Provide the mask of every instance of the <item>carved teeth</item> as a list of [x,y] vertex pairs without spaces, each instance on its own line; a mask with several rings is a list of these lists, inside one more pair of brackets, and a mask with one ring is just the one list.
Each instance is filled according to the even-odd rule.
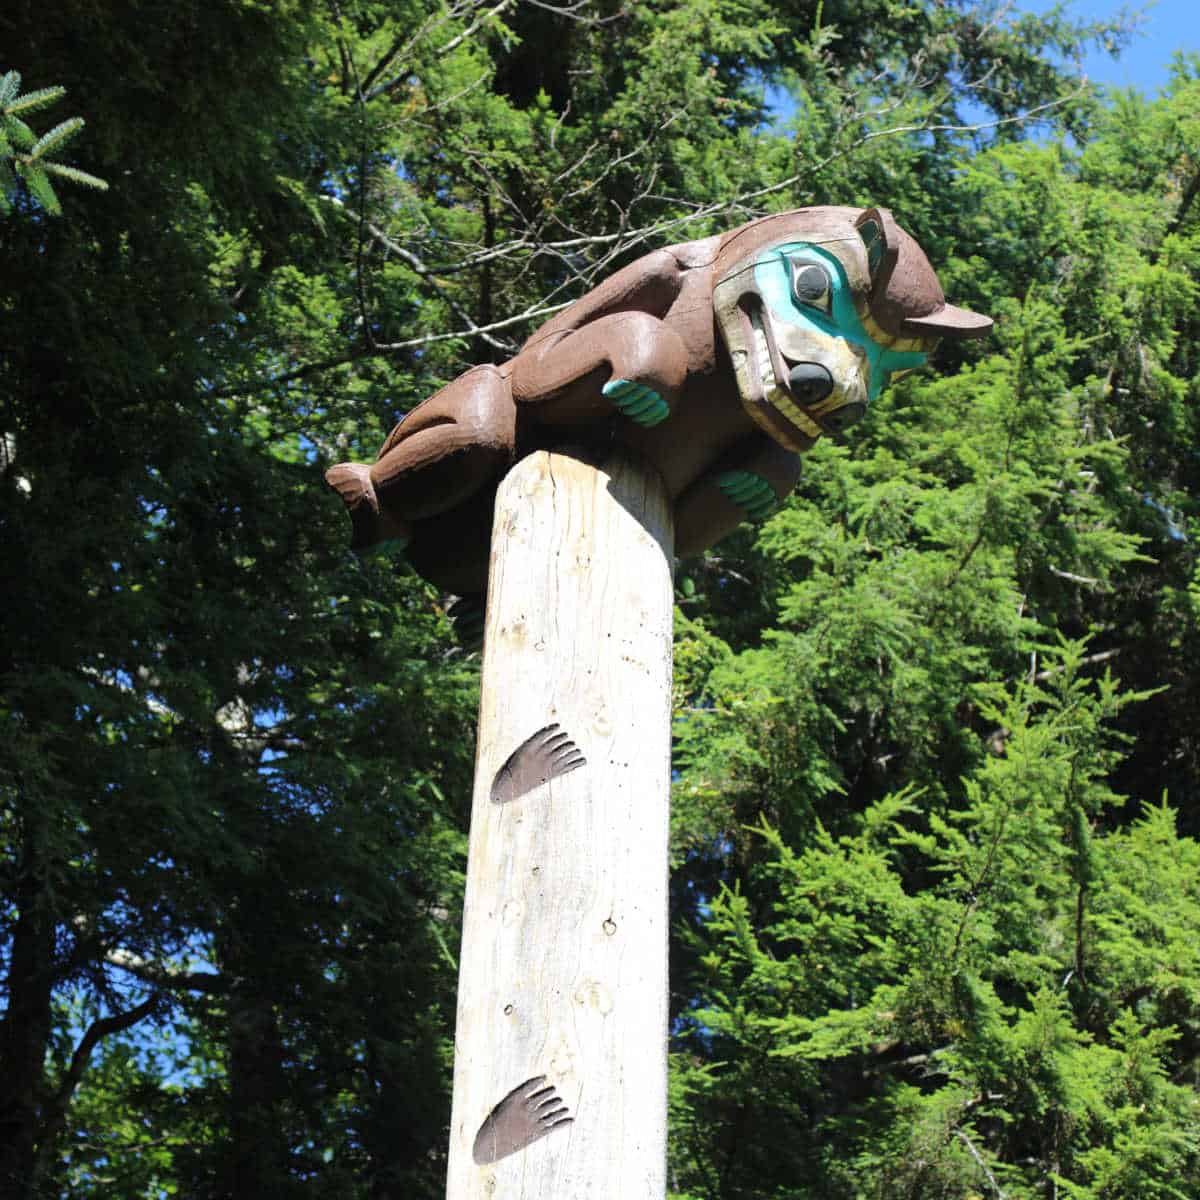
[[768,403],[779,411],[790,421],[809,436],[815,438],[820,436],[822,432],[821,428],[810,418],[804,414],[782,389],[775,387],[767,394],[766,399]]
[[757,362],[760,379],[765,381],[773,379],[774,373],[765,331],[761,325],[756,321],[754,325],[755,343],[757,354]]
[[818,438],[823,431],[814,421],[802,412],[776,380],[768,342],[761,317],[755,312],[751,317],[754,339],[754,351],[760,379],[764,382],[765,401],[809,437]]

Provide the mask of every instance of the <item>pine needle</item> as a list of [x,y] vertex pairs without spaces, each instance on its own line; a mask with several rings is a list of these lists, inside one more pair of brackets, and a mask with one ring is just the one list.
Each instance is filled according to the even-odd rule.
[[83,186],[102,191],[108,190],[109,185],[106,181],[78,168],[63,164],[51,162],[45,162],[40,164],[45,171],[59,177]]
[[17,96],[20,87],[21,77],[17,71],[13,70],[6,73],[0,80],[0,106],[6,106]]
[[30,152],[33,159],[37,159],[53,151],[59,150],[81,130],[86,123],[82,117],[74,117],[62,122],[43,135],[37,141]]
[[65,95],[66,89],[61,86],[51,86],[28,93],[19,99],[9,103],[5,101],[5,111],[10,114],[20,112],[33,112],[50,105]]
[[49,213],[53,215],[61,215],[61,205],[55,192],[44,170],[39,166],[26,166],[21,172],[32,196]]
[[27,150],[33,147],[37,139],[33,130],[20,119],[6,114],[2,119],[7,136],[14,146]]

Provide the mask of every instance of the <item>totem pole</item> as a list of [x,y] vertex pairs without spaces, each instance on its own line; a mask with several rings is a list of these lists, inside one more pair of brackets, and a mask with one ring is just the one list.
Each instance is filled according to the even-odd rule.
[[991,319],[948,304],[923,251],[886,210],[822,207],[775,214],[718,236],[661,249],[629,265],[538,330],[511,361],[466,372],[405,416],[372,464],[341,464],[326,474],[349,508],[355,549],[394,540],[421,574],[448,591],[486,604],[481,700],[459,990],[447,1200],[661,1200],[666,1191],[667,853],[670,729],[672,556],[696,554],[748,519],[763,519],[795,485],[802,455],[824,433],[838,435],[860,417],[889,380],[924,363],[939,339],[983,336]]

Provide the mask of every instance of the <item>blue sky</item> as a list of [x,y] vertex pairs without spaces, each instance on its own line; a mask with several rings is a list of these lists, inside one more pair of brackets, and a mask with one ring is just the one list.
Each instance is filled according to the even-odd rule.
[[[1200,52],[1200,0],[1158,0],[1146,4],[1122,3],[1118,0],[1075,0],[1066,5],[1067,15],[1082,19],[1112,19],[1122,12],[1142,14],[1138,32],[1129,48],[1115,61],[1103,51],[1094,51],[1085,58],[1083,66],[1088,77],[1094,81],[1117,87],[1136,87],[1151,97],[1167,82],[1171,58],[1177,51]],[[1052,0],[1025,0],[1021,7],[1031,11],[1044,12],[1053,7]]]
[[[1123,13],[1136,19],[1136,27],[1131,42],[1116,60],[1102,49],[1093,49],[1083,58],[1082,69],[1091,81],[1115,88],[1135,87],[1152,99],[1168,82],[1172,57],[1179,52],[1200,54],[1200,0],[1145,0],[1130,2],[1119,0],[1064,0],[1063,5],[1067,17],[1087,21],[1114,20]],[[772,123],[786,121],[795,113],[794,105],[783,88],[768,89],[767,99],[772,110]],[[1044,14],[1056,5],[1057,0],[1017,0],[1013,9]],[[972,112],[969,106],[962,110],[969,118]]]

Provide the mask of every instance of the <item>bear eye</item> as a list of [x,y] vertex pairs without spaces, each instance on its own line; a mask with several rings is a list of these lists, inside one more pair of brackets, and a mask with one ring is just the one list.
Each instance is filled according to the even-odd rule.
[[815,308],[827,315],[831,314],[832,281],[828,273],[823,267],[808,261],[791,258],[787,261],[790,267],[792,296],[800,304]]

